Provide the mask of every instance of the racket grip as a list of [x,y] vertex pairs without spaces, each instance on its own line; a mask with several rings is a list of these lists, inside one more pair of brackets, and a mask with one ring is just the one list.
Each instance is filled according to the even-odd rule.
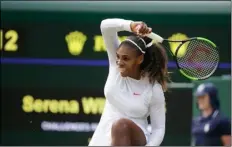
[[147,35],[146,36],[160,43],[162,43],[164,39],[160,36],[152,32],[153,33],[151,33]]

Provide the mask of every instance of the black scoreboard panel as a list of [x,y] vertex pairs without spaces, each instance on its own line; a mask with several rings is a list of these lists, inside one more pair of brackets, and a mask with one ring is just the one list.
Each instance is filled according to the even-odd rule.
[[[172,14],[125,14],[115,13],[107,14],[103,13],[63,12],[11,11],[1,11],[1,80],[2,90],[1,101],[2,137],[1,141],[2,145],[87,145],[100,119],[105,101],[103,90],[108,72],[108,64],[106,51],[100,31],[100,23],[102,19],[112,17],[122,17],[126,19],[139,20],[143,20],[153,27],[160,34],[166,38],[176,35],[179,37],[185,37],[200,36],[208,38],[217,44],[220,48],[221,63],[215,75],[228,74],[230,71],[230,47],[231,43],[230,30],[230,15],[206,15],[194,14],[190,15]],[[190,131],[192,108],[192,89],[185,88],[183,89],[172,89],[166,94],[167,108],[167,127],[165,137],[162,145],[190,145]],[[189,82],[177,72],[175,64],[169,55],[169,69],[174,72],[171,77],[174,82]],[[122,40],[130,33],[122,32],[118,34]]]
[[[2,144],[5,145],[87,145],[88,141],[96,127],[100,119],[105,101],[102,90],[80,89],[62,88],[2,88],[2,95],[3,98],[2,103]],[[163,144],[166,145],[170,145],[174,143],[178,145],[184,145],[190,143],[190,132],[189,128],[190,126],[192,109],[191,107],[192,103],[191,99],[192,91],[191,89],[175,89],[171,92],[166,94],[167,104],[166,103],[167,111],[167,121],[165,138]],[[185,112],[182,116],[183,110]]]
[[[81,13],[73,14],[66,13],[64,14],[56,12],[21,12],[3,11],[1,15],[2,16],[1,27],[1,48],[4,57],[19,57],[42,58],[67,58],[90,59],[106,59],[106,50],[100,32],[100,24],[101,20],[107,17],[122,17],[126,19],[142,19],[148,23],[156,32],[166,38],[173,36],[180,37],[192,37],[199,36],[207,38],[213,41],[220,48],[221,62],[229,62],[230,56],[228,53],[230,46],[230,16],[228,15],[192,15],[182,15],[178,16],[159,14],[154,15],[150,14],[137,15],[135,16],[131,14],[119,15],[113,15],[95,14],[91,21],[89,20],[91,15]],[[130,34],[125,32],[119,33],[121,39]],[[157,19],[152,20],[153,17]]]

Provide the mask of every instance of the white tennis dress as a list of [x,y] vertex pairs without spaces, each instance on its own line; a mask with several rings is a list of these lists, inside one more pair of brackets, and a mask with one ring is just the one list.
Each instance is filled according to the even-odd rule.
[[[116,64],[116,51],[120,44],[118,37],[117,32],[122,31],[131,31],[130,26],[131,21],[122,19],[113,19],[106,19],[101,22],[101,30],[107,50],[109,61],[109,72],[106,84],[105,85],[104,92],[106,99],[105,107],[98,126],[95,131],[89,144],[89,146],[111,146],[111,128],[113,123],[117,120],[121,118],[126,118],[131,120],[139,126],[143,131],[147,139],[147,146],[159,146],[163,139],[165,132],[165,101],[164,94],[162,88],[160,84],[156,82],[153,86],[149,83],[148,78],[145,78],[138,80],[128,77],[121,77]],[[147,129],[148,123],[147,118],[150,114],[152,131],[150,134]]]

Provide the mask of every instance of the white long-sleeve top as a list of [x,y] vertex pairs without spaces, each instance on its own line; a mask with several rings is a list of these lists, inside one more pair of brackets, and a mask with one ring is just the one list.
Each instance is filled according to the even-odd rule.
[[[147,139],[147,143],[146,146],[159,146],[164,138],[165,130],[165,100],[163,91],[161,86],[157,81],[154,85],[150,84],[148,78],[146,77],[142,79],[138,80],[128,77],[121,77],[120,73],[116,64],[116,51],[120,44],[118,37],[117,32],[122,31],[127,31],[131,32],[130,24],[132,21],[122,19],[118,19],[106,19],[101,22],[101,30],[106,47],[109,60],[109,72],[107,80],[105,86],[104,91],[106,99],[105,107],[98,126],[94,133],[90,142],[89,146],[111,146],[111,128],[113,123],[117,120],[121,118],[126,118],[131,120],[139,126],[143,131]],[[147,117],[150,116],[152,130],[151,134],[147,129],[148,125]]]

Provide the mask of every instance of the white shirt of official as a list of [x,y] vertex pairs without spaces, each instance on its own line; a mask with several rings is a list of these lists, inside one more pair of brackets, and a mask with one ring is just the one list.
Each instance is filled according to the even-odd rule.
[[[91,139],[89,146],[111,146],[111,128],[113,123],[117,120],[121,118],[126,118],[131,120],[139,126],[143,131],[146,137],[147,141],[146,146],[159,146],[164,138],[165,130],[165,100],[163,91],[161,85],[157,82],[153,85],[149,84],[148,78],[145,78],[138,80],[128,77],[122,77],[119,72],[116,63],[116,51],[120,44],[118,37],[117,32],[122,31],[127,31],[131,32],[130,24],[132,21],[122,19],[118,19],[106,19],[101,22],[101,30],[107,50],[109,61],[109,72],[107,80],[105,85],[104,92],[106,99],[104,110],[99,123]],[[147,129],[148,125],[147,118],[150,115],[152,131],[150,134]]]

